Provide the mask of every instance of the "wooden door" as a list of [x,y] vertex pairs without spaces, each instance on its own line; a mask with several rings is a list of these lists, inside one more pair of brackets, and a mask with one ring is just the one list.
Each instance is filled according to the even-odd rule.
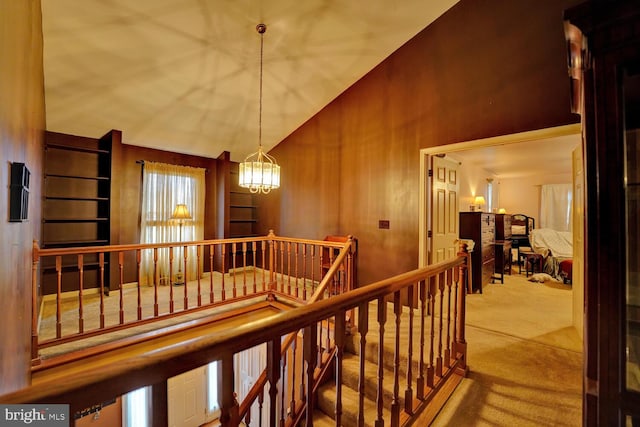
[[572,152],[573,162],[573,204],[572,208],[573,216],[572,222],[573,226],[572,232],[573,240],[572,291],[573,293],[573,324],[577,331],[581,339],[583,339],[584,333],[584,283],[583,279],[584,273],[584,233],[585,221],[584,208],[585,198],[584,187],[585,179],[583,161],[582,147],[581,145]]
[[167,382],[168,416],[170,427],[197,427],[205,423],[206,419],[205,401],[206,399],[205,391],[206,383],[206,365],[171,378]]
[[585,138],[585,225],[584,282],[586,321],[584,345],[585,374],[583,426],[640,426],[640,309],[640,191],[640,144],[634,135],[640,132],[640,34],[640,2],[600,2],[593,1],[573,8],[566,13],[571,64],[577,71],[577,78],[582,80],[584,93],[582,109]]
[[459,188],[459,162],[437,156],[431,156],[431,205],[429,231],[430,238],[429,263],[433,264],[456,256],[458,249],[456,242],[458,236]]

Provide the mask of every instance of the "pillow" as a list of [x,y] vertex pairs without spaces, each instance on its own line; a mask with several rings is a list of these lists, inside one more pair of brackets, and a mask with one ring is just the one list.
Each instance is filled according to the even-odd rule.
[[520,235],[524,235],[527,234],[526,227],[527,226],[521,225],[512,225],[511,230],[512,228],[512,234]]

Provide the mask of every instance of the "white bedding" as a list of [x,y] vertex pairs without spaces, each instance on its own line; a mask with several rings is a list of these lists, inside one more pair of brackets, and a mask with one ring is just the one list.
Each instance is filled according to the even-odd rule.
[[534,251],[541,254],[545,257],[549,255],[560,259],[572,258],[572,232],[562,232],[546,228],[532,230],[530,236],[530,242]]

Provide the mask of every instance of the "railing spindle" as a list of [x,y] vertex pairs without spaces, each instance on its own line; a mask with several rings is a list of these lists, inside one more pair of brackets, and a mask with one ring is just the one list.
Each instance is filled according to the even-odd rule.
[[306,302],[307,298],[307,282],[306,284],[307,278],[306,280],[307,274],[307,244],[303,244],[302,248],[303,258],[303,270],[302,274],[303,280],[302,278],[303,284],[303,298]]
[[429,311],[431,315],[431,324],[429,344],[429,364],[427,370],[427,386],[433,388],[434,384],[434,353],[435,331],[435,315],[434,311],[435,301],[435,284],[436,276],[429,277],[429,290],[428,297],[429,307]]
[[280,363],[281,369],[281,373],[280,378],[282,379],[281,383],[280,402],[280,415],[279,426],[284,427],[285,421],[285,402],[287,387],[287,377],[286,372],[287,360],[287,356],[288,352],[286,350],[282,353]]
[[285,245],[284,241],[279,243],[280,251],[280,289],[281,293],[285,293],[284,282],[284,275],[285,267],[284,269],[285,249]]
[[405,404],[404,410],[409,414],[413,414],[413,392],[412,388],[413,376],[413,338],[414,316],[414,290],[415,284],[411,284],[407,289],[407,294],[409,310],[408,353],[407,358],[407,367],[406,378],[407,388],[405,392]]
[[303,341],[303,348],[304,358],[306,365],[306,381],[307,387],[304,394],[306,401],[306,427],[313,427],[314,398],[314,375],[316,364],[317,351],[316,347],[317,341],[317,325],[312,325],[304,328]]
[[247,296],[246,276],[246,262],[247,248],[246,241],[242,243],[243,264],[242,268],[243,270],[243,295]]
[[226,249],[227,245],[222,243],[221,248],[221,263],[222,261],[221,270],[221,277],[221,300],[224,301],[226,300],[225,272],[226,260]]
[[62,329],[61,318],[61,304],[62,282],[62,256],[56,256],[56,277],[57,281],[56,296],[56,338],[60,338]]
[[78,294],[78,332],[83,334],[84,330],[83,303],[84,274],[84,256],[80,253],[77,258],[78,270],[79,276],[79,280],[78,287],[79,285]]
[[169,249],[169,312],[172,313],[174,312],[174,302],[173,275],[174,253],[174,249],[172,245]]
[[447,291],[447,315],[446,334],[444,358],[444,363],[447,368],[450,368],[451,364],[451,357],[450,342],[451,336],[450,332],[451,326],[451,306],[452,302],[451,297],[452,286],[453,276],[453,270],[449,270],[447,273],[447,281],[446,285]]
[[137,319],[140,320],[142,319],[141,295],[141,251],[139,248],[136,252],[137,274]]
[[261,389],[259,394],[258,397],[258,409],[259,407],[258,416],[258,423],[259,427],[262,427],[263,423],[263,413],[264,393],[264,389]]
[[366,377],[365,376],[366,350],[366,336],[368,332],[369,303],[363,303],[358,306],[358,328],[360,333],[359,358],[359,381],[358,386],[359,398],[358,427],[364,427],[365,423],[364,412],[365,388]]
[[183,245],[184,271],[183,282],[184,290],[184,310],[188,310],[189,305],[188,302],[188,280],[187,262],[188,256],[187,249],[187,245]]
[[237,264],[236,266],[237,250],[237,246],[235,242],[233,242],[232,245],[231,258],[232,256],[232,270],[229,271],[232,281],[232,297],[235,298],[237,297],[237,291],[236,274]]
[[377,405],[377,418],[375,422],[375,427],[384,427],[383,411],[384,403],[383,385],[384,375],[384,336],[385,324],[387,316],[386,304],[383,296],[378,299],[378,319],[379,330],[378,367],[377,374],[378,378],[377,391],[377,397],[376,401]]
[[277,406],[277,395],[278,393],[277,384],[280,377],[280,368],[281,352],[280,339],[276,340],[271,340],[267,342],[267,376],[270,387],[269,388],[270,405],[269,406],[269,426],[276,426],[277,412],[276,414]]
[[424,372],[425,364],[424,357],[425,335],[426,304],[426,284],[424,279],[419,282],[420,315],[420,350],[418,371],[419,370],[416,386],[417,390],[417,399],[423,400],[425,396],[425,383]]
[[346,312],[342,311],[339,311],[335,318],[335,324],[334,339],[336,348],[335,359],[335,377],[336,391],[335,414],[335,418],[336,426],[342,426],[342,394],[343,372],[344,342],[346,330],[345,325]]
[[262,268],[262,290],[265,291],[267,290],[267,286],[265,277],[266,273],[266,257],[267,253],[266,248],[266,242],[262,240],[261,244],[261,248]]
[[287,295],[291,295],[292,294],[291,289],[291,242],[286,242],[287,260]]
[[118,254],[119,274],[119,322],[120,324],[124,324],[124,300],[123,296],[124,292],[123,286],[124,278],[124,252],[120,251]]
[[100,293],[100,316],[99,314],[100,329],[103,329],[105,326],[105,318],[104,295],[104,290],[105,286],[104,277],[104,252],[100,252],[98,256],[99,264],[99,271]]
[[256,294],[257,292],[257,275],[256,277],[257,271],[257,251],[256,253],[257,246],[256,241],[252,242],[252,259],[253,275],[252,273],[253,281],[253,293]]
[[456,345],[457,333],[458,306],[458,294],[460,290],[459,286],[460,272],[460,268],[453,268],[454,283],[454,289],[453,304],[454,308],[453,319],[453,324],[452,341],[451,346],[454,359],[458,358]]
[[210,284],[210,288],[209,297],[210,303],[213,303],[215,299],[214,296],[214,257],[215,245],[210,243],[209,248],[209,262],[210,266],[209,271]]
[[443,370],[443,312],[444,314],[443,307],[444,295],[445,277],[446,275],[444,271],[438,275],[438,288],[439,310],[439,316],[438,339],[438,355],[436,361],[436,375],[442,378]]
[[202,245],[196,245],[196,269],[197,275],[196,273],[197,289],[197,306],[200,307],[202,306],[201,279],[201,268],[200,266],[202,254]]
[[293,341],[292,348],[292,375],[291,384],[292,384],[290,392],[291,393],[290,408],[290,415],[289,413],[290,418],[295,418],[296,412],[296,400],[295,396],[296,390],[295,383],[296,385],[296,369],[297,347],[298,339],[297,334]]
[[153,270],[154,270],[153,276],[154,298],[154,316],[157,317],[159,312],[158,301],[158,277],[159,273],[158,272],[158,248],[154,248],[153,253],[153,262],[154,266]]
[[400,332],[402,308],[400,297],[401,297],[400,291],[396,291],[394,294],[394,302],[395,328],[395,338],[394,361],[393,395],[391,406],[391,427],[398,427],[399,425],[400,406],[399,399],[399,388],[400,366]]
[[296,259],[295,266],[295,297],[299,299],[299,264],[298,260],[299,254],[299,244],[297,241],[295,244],[295,261]]

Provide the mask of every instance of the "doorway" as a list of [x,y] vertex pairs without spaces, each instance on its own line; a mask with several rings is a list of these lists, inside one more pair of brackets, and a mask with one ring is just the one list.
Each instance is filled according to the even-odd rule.
[[[432,156],[446,154],[450,154],[462,161],[461,171],[465,168],[463,153],[483,150],[483,162],[487,165],[486,169],[492,168],[497,171],[501,165],[489,165],[499,157],[504,161],[503,156],[499,156],[500,150],[513,150],[517,148],[516,144],[536,144],[541,147],[545,144],[554,147],[554,141],[567,140],[572,141],[574,147],[580,147],[582,141],[580,124],[575,124],[482,139],[423,149],[420,153],[419,244],[419,266],[423,267],[428,265],[431,258],[430,249],[431,242],[428,234],[433,218],[431,218],[431,188],[429,174],[429,167]],[[583,335],[583,315],[584,295],[582,275],[578,274],[573,284],[573,323],[581,339]],[[542,166],[554,160],[552,153],[545,161],[544,157],[545,149],[530,151],[536,155],[543,155],[540,160],[532,159],[516,160],[515,163],[522,169]],[[575,154],[569,149],[566,164],[570,171],[575,162]],[[585,244],[580,233],[574,233],[574,248]],[[467,201],[465,197],[471,198],[471,195],[460,194],[460,206],[463,211]],[[584,214],[583,206],[578,206],[574,211],[574,216]],[[576,256],[582,256],[584,247],[574,250],[574,263]],[[577,265],[584,265],[579,258]],[[585,176],[581,175],[577,178],[583,180]],[[505,200],[498,200],[500,204]],[[570,172],[572,176],[576,172]]]

